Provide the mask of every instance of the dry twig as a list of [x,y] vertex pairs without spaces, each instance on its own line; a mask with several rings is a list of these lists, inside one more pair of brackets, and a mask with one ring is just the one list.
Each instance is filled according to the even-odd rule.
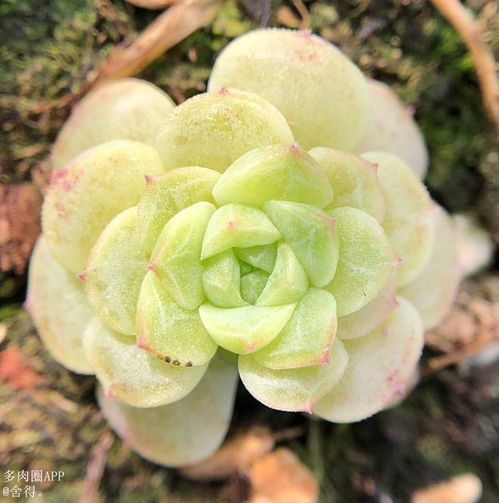
[[136,75],[154,60],[164,53],[169,48],[175,45],[199,28],[208,25],[215,16],[220,6],[220,0],[185,0],[174,5],[156,18],[131,44],[117,46],[100,67],[94,77],[94,84],[99,84],[105,81]]
[[79,503],[92,503],[97,501],[97,495],[99,486],[106,463],[107,454],[113,442],[113,435],[109,432],[105,432],[93,448],[91,453],[91,457],[87,467],[87,470],[80,497]]
[[144,8],[152,10],[157,10],[162,9],[168,6],[178,2],[180,0],[127,0],[127,2],[137,7]]
[[477,24],[467,9],[463,6],[459,0],[431,0],[436,9],[441,13],[456,30],[468,48],[470,52],[478,77],[485,109],[490,118],[494,123],[499,131],[499,82],[496,73],[496,63],[494,57],[489,48],[482,38]]

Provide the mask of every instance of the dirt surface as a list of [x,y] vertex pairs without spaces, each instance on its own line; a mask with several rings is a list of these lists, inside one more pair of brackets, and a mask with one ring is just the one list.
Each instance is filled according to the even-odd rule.
[[[197,31],[146,68],[140,76],[158,84],[178,102],[203,91],[216,54],[231,39],[258,25],[307,27],[341,47],[369,75],[388,83],[413,109],[427,140],[432,159],[427,181],[433,196],[450,211],[466,211],[476,216],[499,243],[499,160],[495,132],[484,114],[474,69],[463,42],[429,2],[413,0],[283,1],[227,1],[209,27]],[[275,412],[254,401],[241,386],[238,392],[231,436],[261,426],[276,432],[297,428],[298,435],[276,443],[289,449],[312,471],[320,484],[320,502],[406,502],[417,488],[466,472],[477,474],[484,485],[483,503],[499,501],[499,438],[498,363],[470,365],[467,357],[436,372],[428,372],[404,403],[356,425],[333,425],[305,415]],[[0,275],[0,464],[3,472],[36,469],[65,472],[61,481],[37,483],[38,502],[76,502],[94,472],[98,474],[95,501],[144,502],[245,502],[250,490],[248,479],[241,475],[216,483],[189,481],[177,471],[161,468],[139,458],[111,433],[97,407],[94,396],[95,379],[74,375],[53,361],[42,346],[23,307],[25,280],[24,265],[14,258]],[[118,0],[7,0],[0,3],[0,178],[3,194],[12,194],[21,183],[33,183],[43,190],[47,177],[49,148],[71,108],[84,91],[94,71],[116,45],[137,35],[159,14]],[[458,309],[466,312],[470,301],[498,306],[497,262],[463,286]],[[486,40],[497,54],[499,46],[499,7],[495,1],[472,0],[465,2],[478,18]],[[422,365],[425,369],[433,358],[461,350],[470,340],[455,342],[452,329],[447,328],[439,342],[426,349]],[[16,223],[30,222],[26,238],[37,234],[36,202],[18,206]],[[30,245],[27,238],[2,253],[1,264],[17,256],[25,265]],[[0,246],[6,239],[4,216],[14,210],[3,196],[0,205]],[[478,330],[471,328],[471,341]]]

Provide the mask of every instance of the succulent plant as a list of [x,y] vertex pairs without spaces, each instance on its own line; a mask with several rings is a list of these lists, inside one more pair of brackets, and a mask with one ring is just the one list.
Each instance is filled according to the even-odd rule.
[[[310,33],[281,30],[258,30],[235,40],[220,54],[207,91],[170,110],[169,100],[150,84],[127,80],[107,85],[124,92],[108,95],[105,86],[87,95],[64,127],[54,149],[55,170],[43,208],[43,232],[32,258],[27,305],[46,345],[56,359],[75,372],[95,374],[100,383],[99,402],[112,427],[140,454],[160,464],[179,466],[207,457],[222,442],[230,422],[238,374],[247,390],[263,404],[278,410],[310,412],[335,423],[359,421],[394,403],[411,385],[423,344],[423,329],[437,324],[451,302],[458,280],[453,222],[432,200],[411,167],[393,153],[380,151],[351,154],[371,122],[367,83],[358,69],[338,49]],[[98,119],[101,103],[109,111],[102,131]],[[136,96],[143,92],[146,98],[138,107]]]

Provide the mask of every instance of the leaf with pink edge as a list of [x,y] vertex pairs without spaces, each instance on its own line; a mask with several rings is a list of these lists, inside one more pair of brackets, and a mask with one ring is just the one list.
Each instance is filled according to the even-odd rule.
[[321,399],[341,378],[347,366],[348,355],[341,341],[336,338],[331,347],[329,357],[329,362],[321,365],[314,365],[306,367],[289,369],[270,369],[259,364],[252,355],[239,356],[239,372],[243,383],[247,389],[257,400],[274,409],[286,411],[302,411],[311,412],[313,405]]
[[134,450],[143,457],[153,462],[167,466],[180,466],[198,462],[212,454],[222,442],[229,427],[235,395],[237,379],[237,367],[216,356],[212,361],[201,382],[185,397],[175,403],[147,409],[132,407],[106,396],[100,388],[98,392],[98,401],[104,415],[118,435]]
[[432,213],[432,205],[427,190],[407,164],[395,155],[385,152],[370,152],[361,155],[365,159],[378,165],[378,177],[386,204],[386,211],[382,224],[391,242],[394,252],[401,260],[397,270],[397,286],[402,286],[410,282],[418,276],[425,266],[430,256],[434,240],[434,225]]
[[264,212],[255,208],[238,204],[228,204],[217,209],[210,219],[207,226],[203,242],[201,257],[205,259],[234,247],[243,248],[270,244],[280,238],[279,232]]
[[265,347],[252,355],[259,364],[272,369],[287,369],[322,364],[329,359],[329,350],[336,332],[337,321],[336,316],[336,302],[333,296],[326,290],[311,288],[299,302],[291,318],[278,336]]
[[135,321],[137,301],[143,279],[146,273],[146,261],[139,244],[136,207],[132,207],[116,216],[106,227],[99,237],[95,245],[92,249],[86,269],[80,276],[83,280],[84,287],[88,300],[94,311],[104,323],[117,332],[128,335],[135,335],[136,331]]
[[161,283],[153,273],[149,272],[143,281],[137,305],[137,342],[139,346],[165,361],[178,365],[190,367],[204,365],[212,358],[216,351],[217,346],[202,324],[197,310],[186,310],[179,306],[163,287]]
[[391,245],[382,227],[377,220],[360,210],[346,207],[329,210],[328,214],[336,220],[337,231],[339,238],[339,258],[335,276],[326,287],[337,299],[338,316],[344,316],[359,310],[378,295],[392,274],[395,264]]
[[356,339],[343,341],[349,356],[349,362],[345,373],[340,382],[313,407],[313,412],[323,418],[333,422],[346,423],[362,420],[378,412],[392,403],[395,397],[403,395],[413,377],[423,346],[423,328],[420,316],[414,307],[407,300],[398,297],[399,305],[378,328],[366,336]]
[[42,208],[42,223],[48,245],[54,258],[71,271],[78,273],[85,267],[91,249],[102,231],[112,218],[126,209],[136,205],[145,187],[145,175],[155,175],[163,172],[163,167],[158,154],[153,147],[140,143],[126,140],[117,140],[100,145],[86,151],[77,157],[65,167],[53,173],[51,183]]
[[457,238],[455,226],[448,214],[439,206],[435,204],[434,211],[435,231],[437,238],[434,243],[432,253],[428,262],[423,270],[415,280],[400,289],[399,293],[408,299],[418,310],[422,318],[425,329],[430,329],[438,325],[450,308],[455,296],[460,278],[457,250]]
[[325,207],[333,199],[333,192],[321,167],[304,151],[297,144],[287,145],[278,144],[264,147],[250,151],[239,158],[223,173],[213,189],[214,197],[219,206],[230,203],[237,203],[259,207],[269,200],[285,200],[313,204],[318,207]]
[[241,156],[251,150],[268,145],[280,143],[292,143],[294,139],[289,126],[285,119],[275,107],[257,95],[240,90],[224,88],[217,92],[199,94],[187,100],[180,105],[167,117],[159,131],[155,144],[167,169],[193,165],[203,166],[222,172]]
[[52,256],[42,234],[36,245],[31,260],[28,283],[28,294],[26,307],[33,319],[41,338],[51,355],[61,364],[73,371],[82,374],[93,374],[93,367],[83,353],[83,333],[86,326],[93,314],[82,288],[76,277],[64,269]]
[[274,339],[284,327],[292,315],[295,304],[276,306],[248,306],[236,308],[220,308],[204,303],[199,309],[199,313],[204,326],[215,342],[227,350],[240,354],[246,354],[254,352],[262,348]]
[[162,175],[148,177],[145,189],[138,205],[138,214],[140,223],[141,245],[146,255],[150,256],[158,238],[166,223],[181,210],[190,206],[195,203],[203,201],[214,203],[211,191],[220,175],[215,171],[200,167],[185,167],[172,170]]
[[157,275],[165,289],[182,308],[190,310],[197,309],[205,297],[203,289],[201,257],[201,251],[207,224],[216,210],[215,206],[207,202],[198,202],[182,210],[169,220],[162,231],[152,254],[151,261],[148,267]]
[[334,200],[325,208],[352,207],[361,210],[369,214],[381,222],[385,212],[385,204],[382,191],[377,176],[377,170],[375,165],[351,153],[323,147],[316,147],[308,152],[315,159],[324,171],[334,192]]
[[106,393],[119,400],[135,407],[153,407],[177,401],[187,395],[198,383],[206,371],[207,365],[188,368],[165,363],[137,346],[134,339],[112,331],[103,324],[98,318],[94,316],[87,326],[84,333],[84,347],[86,356],[93,366],[97,377],[103,386]]

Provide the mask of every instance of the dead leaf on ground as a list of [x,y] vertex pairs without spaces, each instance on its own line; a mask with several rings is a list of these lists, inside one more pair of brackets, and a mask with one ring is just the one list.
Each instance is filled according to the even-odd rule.
[[0,352],[0,380],[8,382],[12,388],[19,389],[30,389],[43,382],[43,377],[31,368],[28,365],[20,350],[15,347],[10,347]]
[[198,463],[182,468],[181,471],[186,477],[196,480],[218,480],[228,478],[235,474],[246,472],[254,462],[272,450],[275,442],[275,437],[267,428],[257,427],[240,434],[229,440],[217,451],[211,456],[205,460]]
[[10,184],[0,185],[0,271],[5,272],[12,271],[16,274],[20,275],[24,273],[35,242],[40,232],[40,218],[41,196],[37,188],[32,183],[23,183],[21,184]]
[[430,359],[422,374],[429,374],[450,364],[464,364],[495,345],[499,344],[499,304],[495,298],[488,300],[468,293],[462,290],[453,309],[445,318],[439,326],[425,334],[426,344],[432,348],[446,354]]
[[417,491],[412,496],[411,503],[474,503],[478,501],[482,492],[482,485],[480,479],[475,475],[471,473],[467,473],[452,478],[448,480]]
[[249,503],[315,503],[318,498],[318,484],[312,472],[287,448],[280,448],[262,457],[253,464],[248,474],[252,488]]

